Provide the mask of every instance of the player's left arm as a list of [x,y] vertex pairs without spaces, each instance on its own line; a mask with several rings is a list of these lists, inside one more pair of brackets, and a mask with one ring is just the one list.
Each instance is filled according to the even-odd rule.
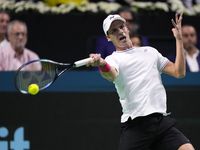
[[184,77],[186,73],[186,69],[185,64],[186,64],[185,60],[185,56],[184,52],[182,36],[181,28],[182,16],[183,15],[181,12],[179,19],[177,14],[175,15],[176,23],[172,18],[172,23],[174,27],[172,30],[174,36],[176,40],[176,56],[175,63],[172,63],[170,60],[167,64],[163,69],[162,72],[168,74],[177,78],[182,78]]

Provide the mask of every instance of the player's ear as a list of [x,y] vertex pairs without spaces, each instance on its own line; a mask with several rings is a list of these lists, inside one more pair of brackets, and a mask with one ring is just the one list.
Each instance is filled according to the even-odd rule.
[[106,35],[107,40],[110,41],[111,41],[110,37],[108,36],[110,35]]

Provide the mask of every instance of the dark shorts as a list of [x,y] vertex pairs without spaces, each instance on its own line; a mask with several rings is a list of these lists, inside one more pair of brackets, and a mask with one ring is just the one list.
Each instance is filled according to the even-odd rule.
[[119,150],[178,150],[178,148],[184,144],[189,143],[191,142],[178,130],[173,126],[176,124],[176,120],[168,116],[164,116],[161,114],[155,113],[144,117],[138,117],[132,120],[130,119],[126,122],[121,124],[121,137],[119,146]]

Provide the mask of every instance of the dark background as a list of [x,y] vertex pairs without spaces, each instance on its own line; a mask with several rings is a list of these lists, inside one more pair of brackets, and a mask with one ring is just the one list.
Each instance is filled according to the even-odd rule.
[[[1,94],[1,98],[0,113],[1,117],[0,126],[5,126],[11,131],[23,125],[25,134],[25,139],[30,141],[31,150],[83,150],[117,150],[120,134],[120,125],[121,107],[118,101],[118,95],[114,92],[103,93],[99,92],[87,93],[83,92],[73,93],[64,92],[50,93],[40,93],[34,96],[30,95],[24,95],[14,92],[7,93],[5,92]],[[168,94],[168,112],[172,112],[171,117],[177,118],[177,128],[183,132],[191,141],[196,149],[200,149],[199,138],[200,130],[199,132],[200,122],[199,103],[200,91],[170,91]],[[6,138],[9,139],[14,139],[11,135]],[[6,140],[5,138],[1,140]]]

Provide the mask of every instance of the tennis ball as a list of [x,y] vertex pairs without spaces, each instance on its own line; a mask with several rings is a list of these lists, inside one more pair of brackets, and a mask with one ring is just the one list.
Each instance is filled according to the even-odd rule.
[[28,92],[33,95],[36,95],[39,91],[39,86],[36,84],[31,84],[28,88]]

